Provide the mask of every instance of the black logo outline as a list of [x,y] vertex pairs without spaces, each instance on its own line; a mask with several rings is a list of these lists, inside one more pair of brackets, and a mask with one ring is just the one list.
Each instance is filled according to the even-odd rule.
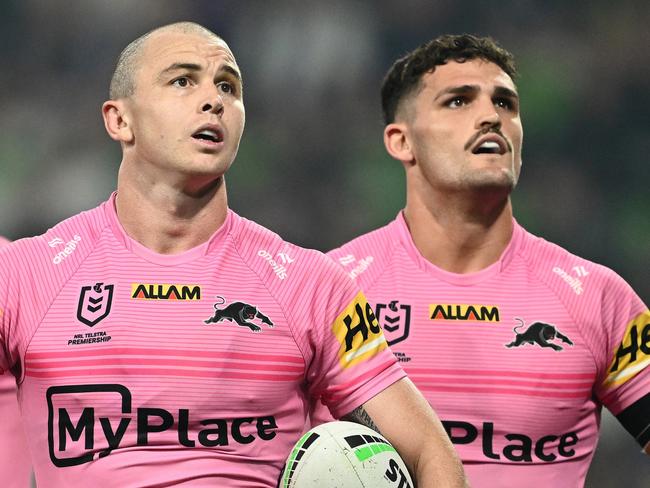
[[[114,285],[104,285],[101,281],[93,286],[84,286],[81,288],[77,310],[77,319],[81,322],[90,327],[92,327],[108,316],[110,314],[113,295]],[[100,295],[98,298],[88,297],[87,312],[96,312],[104,306],[105,308],[104,312],[99,316],[92,320],[85,317],[83,307],[86,295],[91,290]],[[104,299],[103,291],[108,292],[107,300],[105,306],[101,303]]]
[[[376,304],[376,316],[385,332],[386,339],[389,346],[399,343],[408,338],[410,329],[411,305],[405,304],[400,304],[398,308],[399,300],[392,300],[389,304],[379,303]],[[399,323],[402,318],[402,314],[391,316],[387,315],[388,309],[394,313],[399,312],[403,310],[404,319],[403,330],[402,334],[393,338],[393,333],[400,329],[401,324]],[[385,310],[382,318],[382,310]]]
[[[118,384],[106,384],[102,385],[76,385],[54,386],[49,387],[46,392],[46,397],[48,409],[48,446],[50,458],[54,465],[58,467],[68,467],[83,464],[93,460],[93,452],[91,451],[78,457],[66,458],[57,458],[55,454],[54,445],[54,410],[52,401],[52,397],[57,394],[94,393],[102,392],[111,393],[117,393],[121,395],[122,403],[122,413],[131,413],[132,405],[132,399],[130,391],[122,385]],[[114,449],[110,447],[99,453],[99,457],[105,457]]]

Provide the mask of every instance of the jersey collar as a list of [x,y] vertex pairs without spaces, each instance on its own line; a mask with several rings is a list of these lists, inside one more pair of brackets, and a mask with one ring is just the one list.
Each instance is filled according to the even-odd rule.
[[472,273],[461,274],[449,272],[436,266],[423,257],[415,245],[405,220],[402,210],[397,216],[393,223],[397,234],[404,249],[409,257],[416,263],[419,268],[441,280],[456,285],[467,286],[479,283],[489,279],[504,271],[517,253],[522,241],[524,232],[520,226],[513,217],[513,234],[509,243],[499,259],[494,263],[478,272]]
[[105,213],[113,233],[119,242],[128,250],[149,262],[164,266],[172,266],[189,262],[204,256],[208,254],[214,247],[223,241],[232,230],[238,220],[238,216],[228,208],[225,221],[219,229],[213,234],[209,240],[193,248],[178,254],[160,254],[153,251],[128,236],[118,218],[115,201],[118,192],[114,192],[104,205]]

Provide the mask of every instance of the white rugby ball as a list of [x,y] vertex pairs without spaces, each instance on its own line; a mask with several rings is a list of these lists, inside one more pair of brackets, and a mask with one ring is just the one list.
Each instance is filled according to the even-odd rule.
[[279,488],[400,488],[413,488],[414,484],[403,461],[391,444],[382,436],[375,431],[360,424],[344,421],[334,421],[319,425],[303,435],[293,448],[286,462],[279,484]]

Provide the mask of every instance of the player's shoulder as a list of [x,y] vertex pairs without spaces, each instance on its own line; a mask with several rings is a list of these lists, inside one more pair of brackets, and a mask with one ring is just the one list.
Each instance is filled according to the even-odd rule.
[[260,224],[233,213],[235,221],[231,233],[239,254],[249,266],[255,270],[262,276],[275,275],[276,280],[287,282],[296,281],[307,276],[311,278],[322,277],[329,275],[333,279],[341,279],[345,274],[323,253],[317,250],[304,247],[288,241],[273,231]]
[[349,277],[355,280],[365,289],[369,286],[388,264],[393,256],[396,248],[400,245],[402,229],[405,225],[401,220],[401,215],[394,220],[383,226],[363,234],[328,252],[328,256],[345,270]]
[[520,227],[522,234],[522,244],[519,250],[520,255],[527,263],[532,272],[561,294],[568,292],[572,295],[599,296],[605,293],[630,291],[630,287],[621,276],[612,269],[604,265],[578,255],[555,243],[538,236]]
[[30,270],[32,274],[41,271],[46,273],[49,268],[61,270],[74,266],[81,256],[86,254],[94,247],[102,232],[108,224],[105,217],[104,204],[97,207],[81,212],[58,223],[43,233],[39,235],[19,239],[8,244],[2,248],[2,255],[3,265],[10,269],[19,270]]

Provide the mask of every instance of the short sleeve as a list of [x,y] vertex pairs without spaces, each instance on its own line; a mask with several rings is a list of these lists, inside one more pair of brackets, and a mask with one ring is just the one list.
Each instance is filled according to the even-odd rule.
[[355,409],[405,375],[389,348],[380,326],[371,307],[364,294],[344,273],[339,271],[329,290],[320,287],[319,293],[328,293],[328,314],[320,328],[315,328],[309,336],[314,355],[308,370],[309,392],[311,396],[322,401],[330,410],[334,418],[339,418]]

